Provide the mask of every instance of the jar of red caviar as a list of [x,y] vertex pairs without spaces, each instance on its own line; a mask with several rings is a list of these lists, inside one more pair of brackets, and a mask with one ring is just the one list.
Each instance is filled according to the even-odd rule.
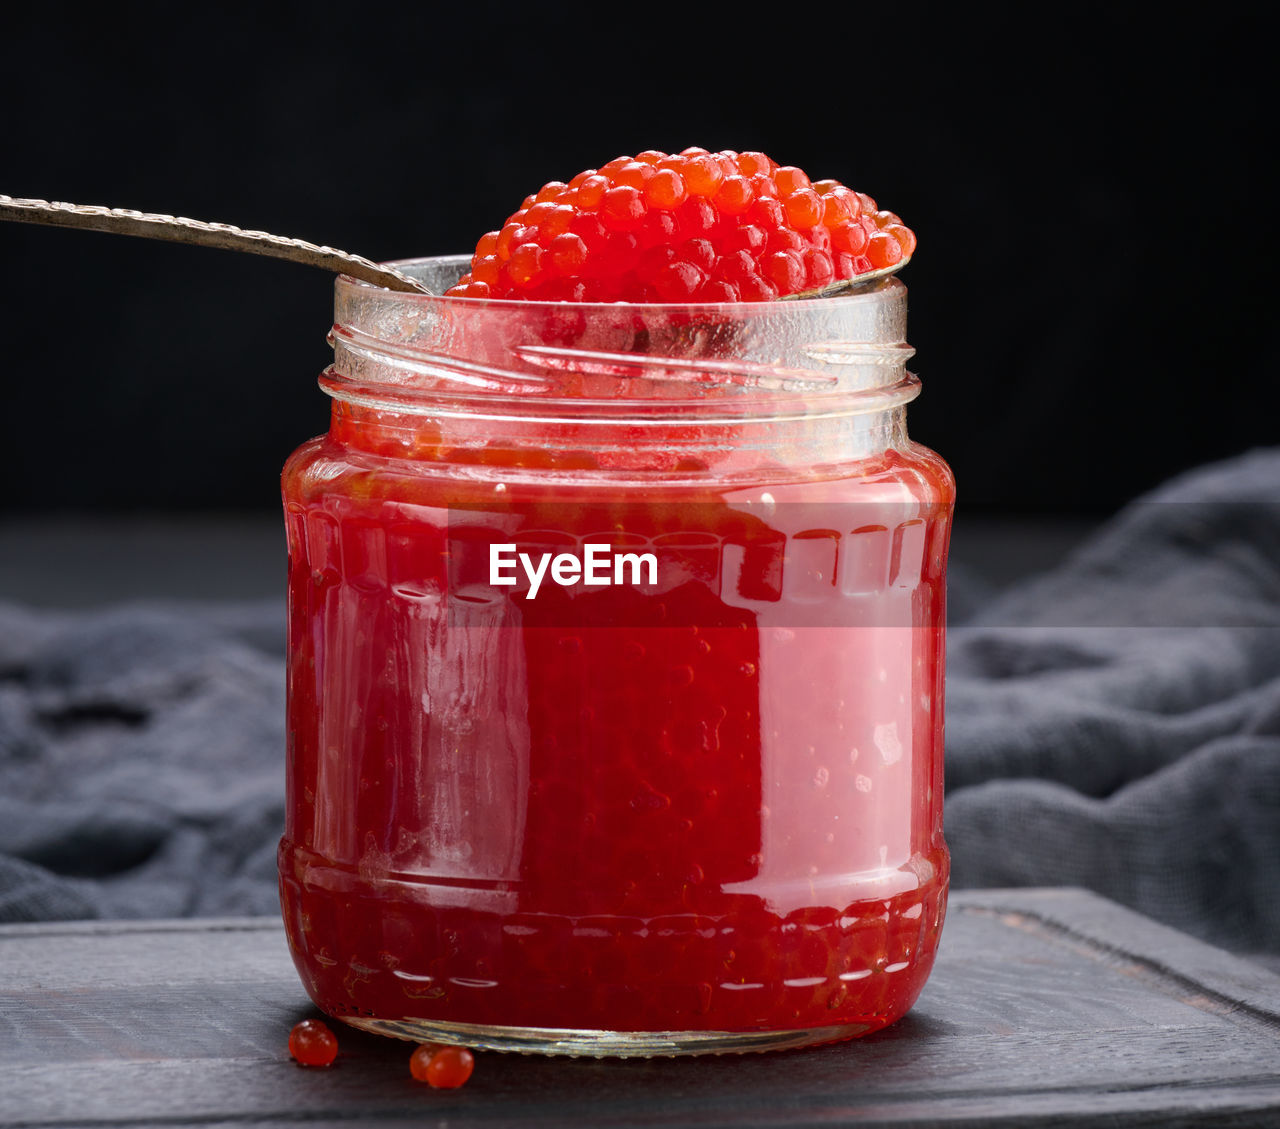
[[[290,559],[288,816],[279,856],[283,910],[292,953],[308,990],[321,1009],[365,1029],[423,1040],[552,1053],[643,1055],[777,1048],[846,1038],[884,1027],[910,1008],[930,971],[943,918],[949,862],[942,836],[944,570],[955,485],[943,460],[907,438],[904,407],[920,389],[905,367],[906,289],[891,279],[838,298],[696,306],[491,301],[394,293],[344,278],[337,285],[334,364],[319,380],[333,401],[331,430],[294,453],[282,476]],[[423,260],[406,267],[442,292],[466,260]]]

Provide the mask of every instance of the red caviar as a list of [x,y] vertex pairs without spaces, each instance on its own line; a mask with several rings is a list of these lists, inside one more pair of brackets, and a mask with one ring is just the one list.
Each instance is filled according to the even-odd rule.
[[300,1065],[311,1067],[326,1067],[332,1064],[338,1054],[338,1040],[329,1027],[320,1020],[309,1019],[300,1022],[293,1027],[290,1033],[288,1043],[290,1054]]
[[779,165],[763,153],[710,152],[695,147],[674,155],[652,151],[607,162],[600,170],[587,169],[567,182],[550,182],[511,215],[500,230],[486,233],[478,242],[468,273],[448,292],[453,296],[591,301],[730,301],[767,299],[804,292],[896,263],[915,249],[915,235],[892,213],[878,211],[874,200],[832,180],[813,182],[800,168]]
[[410,1071],[415,1080],[424,1082],[437,1089],[452,1089],[461,1087],[468,1081],[474,1071],[474,1057],[471,1051],[461,1046],[441,1046],[433,1044],[424,1044],[417,1047],[410,1057]]
[[[292,551],[290,750],[293,800],[282,858],[282,896],[293,949],[315,1000],[331,1014],[533,1028],[742,1031],[849,1025],[875,1030],[905,1012],[931,968],[944,907],[948,861],[940,837],[942,555],[953,488],[944,464],[928,452],[890,452],[848,469],[852,480],[775,482],[769,491],[784,516],[809,508],[814,528],[786,533],[709,489],[666,489],[623,503],[594,503],[589,487],[538,488],[538,452],[498,454],[481,465],[508,468],[508,503],[492,506],[492,488],[421,481],[384,463],[380,484],[357,466],[336,474],[352,438],[367,452],[394,452],[398,439],[366,418],[337,422],[334,435],[303,448],[285,476]],[[431,593],[450,590],[448,505],[466,512],[468,533],[493,540],[513,521],[579,541],[608,528],[641,545],[673,537],[672,551],[691,552],[685,583],[661,600],[615,591],[582,610],[541,599],[521,605],[522,626],[487,625],[484,605],[434,613]],[[874,613],[887,627],[826,627],[840,592],[787,571],[839,545],[858,584],[886,586]],[[878,514],[855,506],[857,532],[832,541],[828,530],[859,491],[891,499]],[[732,600],[719,563],[741,553]]]

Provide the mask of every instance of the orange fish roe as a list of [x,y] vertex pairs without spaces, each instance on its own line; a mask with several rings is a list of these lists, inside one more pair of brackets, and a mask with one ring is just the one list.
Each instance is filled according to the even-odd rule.
[[469,270],[447,294],[464,297],[589,301],[677,302],[694,301],[723,302],[765,300],[808,291],[895,264],[914,253],[916,237],[893,212],[879,210],[874,199],[832,180],[812,181],[799,167],[780,166],[764,153],[688,149],[672,156],[654,149],[583,171],[567,183],[552,181],[527,199],[502,227],[480,237]]

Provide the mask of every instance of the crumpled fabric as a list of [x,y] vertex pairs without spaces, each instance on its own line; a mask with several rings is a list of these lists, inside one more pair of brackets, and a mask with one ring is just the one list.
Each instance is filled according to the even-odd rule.
[[274,853],[283,822],[284,700],[284,608],[268,603],[224,607],[124,605],[88,614],[36,612],[0,603],[0,921],[278,914]]
[[1280,451],[1269,448],[1186,474],[1130,505],[1060,566],[990,601],[950,634],[948,668],[946,832],[957,886],[1077,885],[1236,952],[1280,955]]
[[[953,577],[952,606],[966,615],[949,633],[946,829],[956,886],[1077,885],[1227,948],[1272,960],[1280,955],[1280,450],[1261,450],[1181,477],[1127,507],[1057,567],[990,600],[960,572]],[[277,910],[275,851],[283,823],[284,697],[284,608],[273,601],[230,605],[126,605],[86,614],[36,611],[0,603],[0,921],[268,914]]]

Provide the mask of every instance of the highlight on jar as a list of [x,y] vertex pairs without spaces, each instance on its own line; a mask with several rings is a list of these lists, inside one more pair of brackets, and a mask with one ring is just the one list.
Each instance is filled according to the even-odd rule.
[[688,152],[623,158],[541,189],[466,256],[396,263],[431,293],[396,292],[343,276],[336,285],[333,364],[319,380],[332,402],[330,431],[297,449],[282,474],[289,549],[288,804],[279,858],[283,913],[292,954],[307,990],[321,1010],[359,1028],[424,1042],[553,1054],[643,1056],[778,1049],[851,1038],[885,1027],[910,1009],[930,973],[943,924],[949,864],[942,836],[945,571],[955,481],[940,456],[908,439],[905,411],[921,385],[907,370],[906,289],[891,273],[911,256],[916,237],[868,197],[754,154]]

